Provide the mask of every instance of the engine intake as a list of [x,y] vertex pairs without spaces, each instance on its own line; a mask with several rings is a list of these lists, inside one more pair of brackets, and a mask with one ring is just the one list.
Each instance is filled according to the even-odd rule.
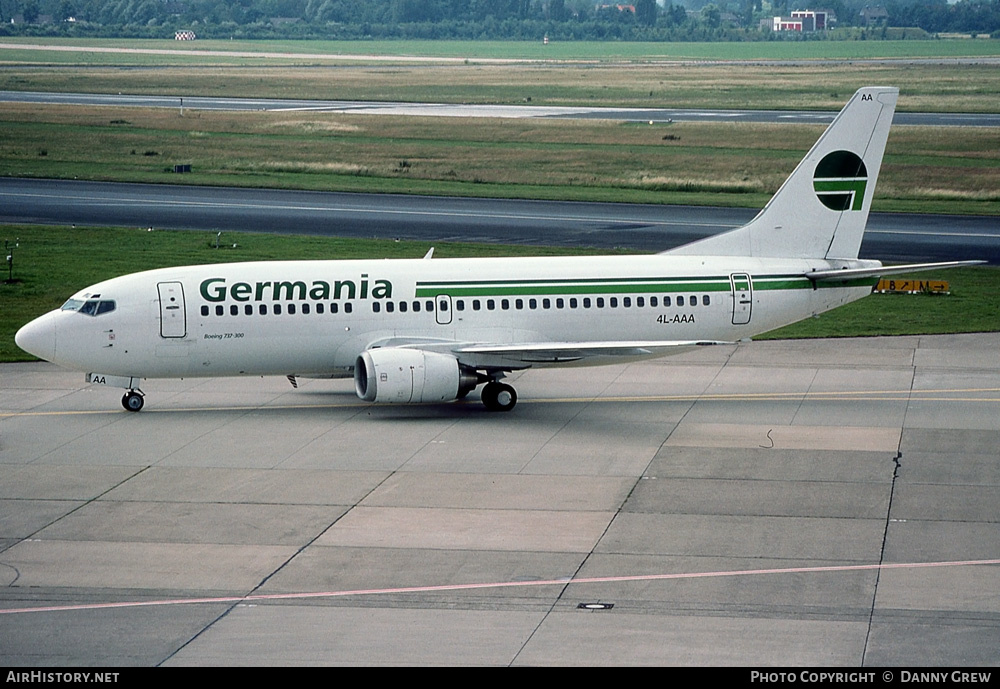
[[354,373],[356,393],[364,401],[380,403],[408,403],[452,401],[467,393],[479,382],[475,372],[466,372],[461,369],[457,359],[450,355],[419,350],[389,347],[364,351],[357,357]]

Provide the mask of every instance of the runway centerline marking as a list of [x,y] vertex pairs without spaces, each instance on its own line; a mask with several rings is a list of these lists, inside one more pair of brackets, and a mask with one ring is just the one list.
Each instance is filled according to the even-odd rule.
[[1000,565],[1000,559],[933,562],[891,563],[860,565],[842,565],[684,573],[657,574],[575,578],[571,577],[532,581],[516,581],[353,590],[272,594],[136,601],[0,609],[0,615],[52,612],[65,612],[120,608],[135,608],[174,605],[248,603],[281,600],[299,600],[340,597],[470,590],[535,586],[627,582],[790,574],[804,574],[859,571]]

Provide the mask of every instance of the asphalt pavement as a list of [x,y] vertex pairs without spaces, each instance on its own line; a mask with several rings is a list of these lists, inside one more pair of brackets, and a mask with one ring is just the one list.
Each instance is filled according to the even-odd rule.
[[[6,178],[0,178],[0,222],[133,227],[220,232],[258,232],[394,239],[588,247],[661,251],[742,225],[758,212],[751,209],[513,200],[373,194],[355,194],[173,185],[154,185]],[[862,247],[861,257],[897,262],[981,259],[1000,265],[1000,218],[988,216],[955,216],[872,213]]]

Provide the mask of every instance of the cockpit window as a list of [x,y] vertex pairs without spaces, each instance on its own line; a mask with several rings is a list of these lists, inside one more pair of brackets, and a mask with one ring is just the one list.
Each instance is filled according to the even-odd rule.
[[116,307],[116,303],[111,300],[85,300],[69,299],[60,309],[64,311],[75,311],[92,316],[97,316],[114,311]]

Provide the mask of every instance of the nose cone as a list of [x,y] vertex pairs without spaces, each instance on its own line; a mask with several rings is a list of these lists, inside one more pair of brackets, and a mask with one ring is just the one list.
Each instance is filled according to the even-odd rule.
[[21,349],[39,358],[50,361],[54,361],[56,348],[56,329],[54,313],[50,313],[37,318],[21,328],[15,335],[15,342]]

